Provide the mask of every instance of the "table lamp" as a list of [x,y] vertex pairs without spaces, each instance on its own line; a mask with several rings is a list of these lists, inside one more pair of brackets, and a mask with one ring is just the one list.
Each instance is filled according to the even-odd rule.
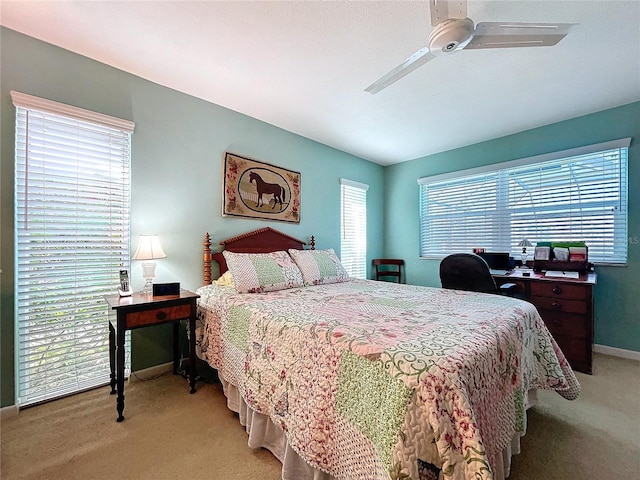
[[153,290],[153,280],[155,277],[156,264],[155,259],[166,258],[166,255],[161,246],[157,235],[140,235],[137,249],[132,258],[135,260],[142,260],[143,278],[147,281],[140,293],[147,295],[151,295]]
[[527,257],[528,259],[527,247],[532,247],[533,245],[528,239],[524,238],[518,244],[519,247],[522,247],[521,258],[522,266],[526,268]]

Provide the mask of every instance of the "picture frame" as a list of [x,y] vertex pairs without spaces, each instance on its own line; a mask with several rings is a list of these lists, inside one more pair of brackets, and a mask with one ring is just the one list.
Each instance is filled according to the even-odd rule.
[[301,174],[297,172],[225,151],[224,164],[223,189],[223,217],[235,217],[296,223],[300,223],[300,194]]

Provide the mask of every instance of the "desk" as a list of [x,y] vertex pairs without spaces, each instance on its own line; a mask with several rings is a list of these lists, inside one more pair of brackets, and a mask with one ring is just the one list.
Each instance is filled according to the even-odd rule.
[[512,273],[504,275],[494,275],[497,284],[514,283],[518,285],[517,292],[524,295],[528,301],[535,305],[549,330],[565,355],[573,369],[588,374],[592,374],[592,357],[594,321],[593,288],[598,280],[595,273],[581,274],[578,279],[559,277],[545,277],[543,273],[532,272],[529,277],[523,276],[521,270],[516,270]]
[[189,319],[190,360],[189,381],[191,394],[195,393],[196,370],[195,349],[196,300],[200,296],[192,292],[182,289],[179,295],[158,296],[146,295],[135,293],[131,296],[123,297],[116,295],[104,297],[109,306],[118,313],[116,320],[109,318],[109,341],[111,394],[117,394],[116,405],[118,415],[117,422],[124,421],[124,394],[125,332],[132,329],[173,322],[173,348],[174,352],[173,367],[175,375],[178,371],[180,361],[179,356],[178,333],[180,320]]

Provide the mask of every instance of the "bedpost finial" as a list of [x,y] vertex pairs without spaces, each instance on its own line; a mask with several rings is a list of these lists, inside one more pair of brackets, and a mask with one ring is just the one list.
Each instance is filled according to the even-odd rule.
[[211,243],[211,239],[209,233],[207,232],[204,239],[203,246],[203,265],[204,269],[203,274],[203,285],[207,285],[211,284],[212,280],[211,266],[212,260]]
[[315,250],[315,237],[312,235],[310,238],[310,242],[311,250]]

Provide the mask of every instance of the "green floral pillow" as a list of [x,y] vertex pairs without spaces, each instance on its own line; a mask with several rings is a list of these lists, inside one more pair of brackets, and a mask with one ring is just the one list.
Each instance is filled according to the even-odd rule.
[[314,285],[344,282],[351,279],[335,253],[333,249],[321,250],[302,250],[288,249],[289,253],[299,268],[302,273],[305,285]]
[[287,252],[283,251],[261,254],[238,253],[223,251],[223,256],[225,257],[228,269],[231,273],[237,293],[256,293],[281,290],[303,286],[302,274]]

